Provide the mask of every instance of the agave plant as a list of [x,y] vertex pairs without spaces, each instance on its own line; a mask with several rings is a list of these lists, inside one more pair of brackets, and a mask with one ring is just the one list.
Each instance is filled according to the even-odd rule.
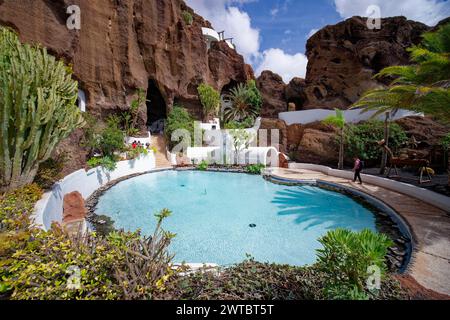
[[237,87],[233,88],[230,92],[226,97],[230,100],[231,104],[224,111],[224,122],[238,121],[242,121],[249,118],[254,119],[258,118],[259,111],[259,107],[249,102],[249,94],[248,87],[243,84],[239,84]]

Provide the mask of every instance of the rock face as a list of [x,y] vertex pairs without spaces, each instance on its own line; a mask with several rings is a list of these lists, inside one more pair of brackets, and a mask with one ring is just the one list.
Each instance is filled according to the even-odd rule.
[[297,110],[315,109],[319,108],[326,109],[348,109],[350,105],[357,101],[365,91],[384,85],[382,81],[374,80],[373,76],[385,67],[395,65],[404,65],[409,63],[409,54],[406,49],[421,42],[421,33],[432,29],[422,23],[411,21],[403,17],[383,18],[381,30],[369,30],[366,25],[367,19],[360,17],[353,17],[340,23],[321,29],[308,40],[306,53],[308,60],[306,79],[295,78],[286,86],[279,77],[271,72],[263,72],[258,81],[264,97],[263,114],[268,117],[277,117],[277,112],[287,111],[288,103],[294,103]]
[[[62,0],[58,1],[36,0],[34,1],[0,1],[0,24],[12,27],[18,32],[22,41],[39,43],[48,48],[49,52],[73,65],[74,73],[87,97],[87,108],[89,112],[102,118],[113,111],[128,108],[137,88],[149,89],[160,93],[164,100],[166,109],[170,109],[174,102],[183,103],[197,116],[201,112],[197,96],[197,86],[204,81],[220,90],[231,81],[242,82],[253,77],[253,69],[244,63],[243,57],[223,42],[214,44],[209,52],[200,27],[211,27],[209,22],[197,15],[181,0],[124,0],[114,1]],[[81,12],[81,30],[70,30],[65,26],[69,16],[66,12],[68,5],[79,5]],[[147,120],[147,108],[141,108],[139,122],[143,127]],[[190,26],[181,16],[185,10],[193,15],[193,22]]]
[[304,91],[306,95],[306,100],[302,107],[306,109],[323,108],[330,109],[334,108],[347,109],[352,103],[356,102],[365,91],[384,84],[372,79],[374,75],[387,66],[409,64],[409,55],[406,49],[421,42],[421,34],[431,29],[420,22],[410,21],[403,17],[397,17],[382,19],[382,30],[369,30],[366,25],[367,19],[359,17],[354,17],[333,26],[328,26],[319,31],[308,40],[307,47],[308,66]]
[[261,112],[261,117],[274,118],[278,118],[278,113],[287,111],[287,104],[285,95],[285,91],[286,85],[278,74],[276,74],[271,71],[263,71],[261,75],[256,79],[257,86],[261,93],[263,98],[263,104]]

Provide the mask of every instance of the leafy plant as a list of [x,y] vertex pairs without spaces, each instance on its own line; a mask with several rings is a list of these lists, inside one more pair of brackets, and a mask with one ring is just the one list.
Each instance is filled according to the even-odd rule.
[[105,129],[101,133],[99,137],[98,143],[98,147],[101,152],[103,156],[108,157],[112,159],[116,159],[114,153],[117,152],[123,151],[125,147],[124,139],[124,135],[123,130],[119,129],[119,125],[117,119],[111,116],[107,121],[107,125]]
[[229,122],[225,123],[224,128],[229,130],[238,129],[245,129],[253,127],[254,123],[254,119],[248,118],[246,118],[246,119],[240,122],[234,120]]
[[207,120],[211,116],[217,116],[220,106],[221,99],[220,98],[220,93],[212,87],[208,85],[203,83],[197,88],[200,100],[203,107],[204,119]]
[[250,148],[249,147],[252,136],[247,130],[241,129],[234,129],[236,130],[231,130],[229,131],[231,136],[233,140],[233,146],[235,154],[235,161],[237,164],[239,154],[242,150]]
[[[337,229],[329,232],[319,240],[323,247],[317,250],[318,266],[323,271],[326,276],[327,285],[325,289],[325,293],[328,298],[335,299],[367,299],[369,296],[365,286],[368,276],[368,268],[374,266],[379,268],[381,277],[385,277],[386,269],[385,258],[388,248],[394,244],[387,236],[375,233],[367,229],[360,232],[353,232],[349,230],[341,229]],[[378,293],[374,292],[372,294],[376,295]]]
[[107,170],[108,171],[114,171],[117,167],[117,162],[112,158],[108,156],[103,156],[105,157],[93,157],[88,160],[87,163],[89,167],[94,168],[100,166]]
[[260,110],[262,103],[262,98],[254,82],[249,82],[247,85],[241,84],[231,90],[229,94],[226,97],[231,101],[231,106],[227,107],[224,111],[224,122],[238,121],[239,122],[243,121],[249,118],[253,120],[259,116]]
[[127,154],[129,159],[135,159],[141,156],[142,155],[146,155],[148,154],[148,150],[144,147],[140,146],[137,146],[137,147],[133,149],[134,148],[129,148],[129,150],[127,150]]
[[136,92],[136,98],[132,100],[130,110],[122,114],[122,118],[123,126],[125,131],[128,136],[134,136],[139,133],[139,129],[136,128],[138,117],[139,112],[139,108],[146,102],[146,93],[144,89],[140,88]]
[[191,13],[189,11],[185,10],[184,11],[183,9],[182,14],[183,19],[187,25],[192,25],[193,21],[193,17]]
[[75,104],[78,96],[78,83],[72,79],[72,70],[61,61],[57,61],[54,57],[48,54],[45,48],[20,43],[17,35],[8,28],[0,27],[0,94],[1,116],[2,122],[0,128],[1,135],[0,150],[0,192],[10,190],[23,186],[32,182],[38,170],[40,164],[50,158],[53,150],[58,143],[69,135],[75,128],[83,126],[83,119],[80,111]]
[[[361,124],[351,125],[345,137],[346,154],[349,158],[358,155],[361,159],[368,160],[379,160],[381,156],[381,152],[377,142],[384,138],[384,123],[380,121],[376,121],[372,120]],[[397,123],[392,123],[390,126],[390,148],[395,151],[408,139],[405,132]]]
[[344,114],[342,110],[336,109],[335,110],[335,115],[331,115],[326,118],[322,121],[324,124],[331,125],[339,129],[339,158],[338,167],[341,171],[344,167],[344,150],[346,127],[346,122]]
[[209,165],[207,161],[203,160],[197,165],[197,170],[204,171],[206,171],[207,170]]
[[265,169],[265,165],[261,164],[256,164],[252,165],[249,165],[245,168],[248,173],[257,175],[261,174],[263,169]]
[[180,130],[186,130],[190,134],[191,142],[191,146],[194,139],[194,120],[187,110],[179,105],[175,105],[173,109],[169,114],[167,120],[165,128],[165,132],[167,141],[169,141],[170,148],[173,148],[177,142],[172,141],[172,135],[175,131]]

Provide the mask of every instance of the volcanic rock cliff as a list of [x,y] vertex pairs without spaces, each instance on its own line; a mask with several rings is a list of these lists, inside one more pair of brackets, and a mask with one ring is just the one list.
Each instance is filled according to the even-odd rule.
[[[242,82],[254,77],[251,67],[245,64],[243,57],[223,42],[214,43],[209,51],[200,27],[211,27],[210,23],[197,15],[182,0],[95,0],[22,0],[20,1],[0,1],[0,24],[12,27],[18,32],[22,41],[39,43],[48,48],[49,52],[73,65],[75,75],[87,97],[87,108],[90,113],[103,118],[114,110],[127,109],[137,88],[149,89],[155,95],[162,98],[166,108],[170,109],[173,103],[181,103],[196,115],[200,116],[201,108],[197,96],[197,86],[204,81],[220,90],[231,81]],[[66,11],[69,5],[78,5],[81,10],[81,30],[70,30],[65,26],[69,16]],[[140,115],[140,123],[143,127],[147,120],[147,111],[144,107]],[[194,19],[191,24],[182,17],[188,11]]]
[[[306,79],[294,78],[288,85],[284,85],[284,94],[275,101],[266,100],[264,112],[271,114],[288,110],[288,103],[294,103],[297,110],[314,109],[332,109],[336,108],[345,109],[358,100],[365,91],[386,84],[373,79],[374,75],[387,66],[409,64],[408,48],[421,42],[421,33],[432,29],[421,23],[408,20],[404,17],[382,18],[382,28],[378,30],[369,30],[366,25],[367,19],[360,17],[353,17],[335,25],[326,26],[311,37],[307,42],[306,54],[308,58]],[[277,88],[282,87],[274,75],[269,78],[263,74],[258,80],[261,90],[271,91],[270,87]]]

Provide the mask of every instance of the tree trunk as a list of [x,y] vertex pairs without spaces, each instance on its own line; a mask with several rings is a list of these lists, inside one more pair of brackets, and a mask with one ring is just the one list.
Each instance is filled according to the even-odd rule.
[[339,159],[338,168],[339,170],[343,170],[344,168],[344,128],[342,128],[341,131],[339,155]]
[[[390,115],[388,111],[385,115],[384,138],[387,147],[389,146],[390,126]],[[385,148],[383,148],[382,153],[382,157],[380,169],[380,175],[384,175],[386,168],[388,160],[388,154]]]

